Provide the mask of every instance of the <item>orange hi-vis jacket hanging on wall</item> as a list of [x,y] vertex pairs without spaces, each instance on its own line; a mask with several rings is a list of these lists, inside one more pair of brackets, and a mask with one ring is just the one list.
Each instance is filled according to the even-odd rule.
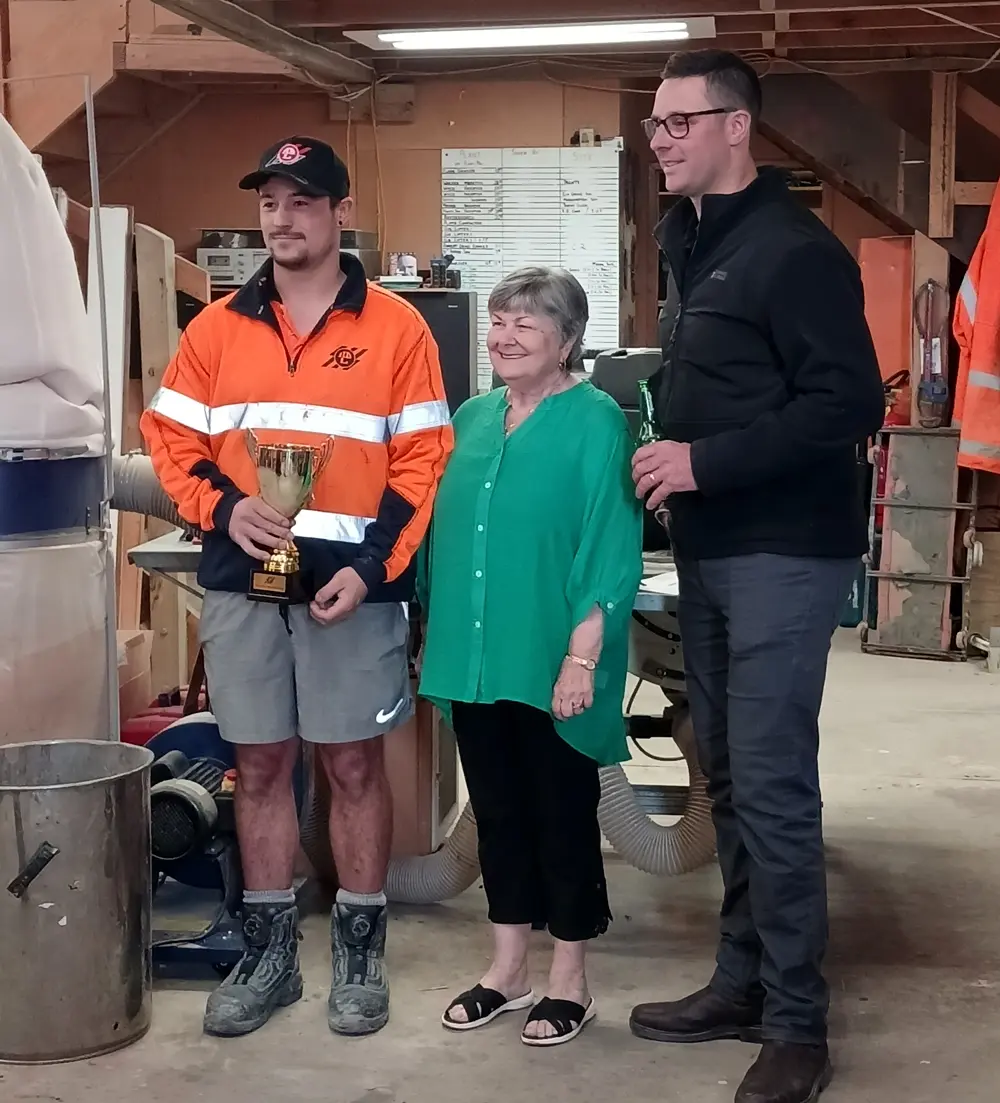
[[954,312],[953,331],[960,350],[952,424],[960,429],[959,466],[1000,474],[1000,188],[994,194],[986,227],[979,241],[960,289]]
[[176,354],[140,423],[157,476],[185,519],[204,531],[198,579],[204,589],[247,592],[254,561],[228,537],[228,522],[238,500],[259,493],[257,470],[247,446],[247,428],[263,443],[321,443],[333,437],[332,457],[313,485],[312,499],[297,516],[291,532],[300,551],[304,586],[316,593],[341,567],[352,566],[368,586],[368,601],[407,601],[412,594],[413,558],[428,526],[436,490],[454,442],[436,344],[421,314],[406,301],[367,281],[359,260],[343,253],[341,263],[346,276],[337,300],[307,337],[295,333],[277,293],[270,260],[239,292],[208,305],[185,329]]

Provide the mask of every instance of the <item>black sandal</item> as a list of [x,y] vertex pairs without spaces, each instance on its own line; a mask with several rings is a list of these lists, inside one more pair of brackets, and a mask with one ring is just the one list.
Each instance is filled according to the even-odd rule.
[[[523,996],[509,999],[498,991],[477,984],[473,988],[462,993],[448,1006],[442,1017],[442,1023],[446,1028],[457,1031],[465,1031],[485,1026],[503,1013],[520,1010],[530,1007],[534,1001],[534,994],[531,990]],[[458,1006],[466,1011],[467,1021],[456,1021],[450,1017],[450,1012]]]
[[595,999],[590,998],[586,1008],[576,1002],[545,997],[537,1003],[527,1018],[525,1026],[533,1022],[546,1022],[555,1028],[556,1034],[545,1037],[532,1037],[522,1031],[521,1039],[524,1044],[537,1047],[549,1047],[566,1043],[577,1037],[583,1029],[596,1015]]

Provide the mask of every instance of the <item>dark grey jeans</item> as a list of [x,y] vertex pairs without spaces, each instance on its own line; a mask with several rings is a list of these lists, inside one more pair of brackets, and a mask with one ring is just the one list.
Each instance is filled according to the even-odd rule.
[[691,712],[701,766],[708,779],[725,891],[721,914],[721,936],[712,988],[731,996],[764,998],[764,1037],[770,1040],[816,1042],[825,1040],[830,992],[821,971],[828,935],[826,884],[818,764],[818,719],[831,640],[858,568],[858,560],[799,558],[766,553],[711,560],[677,561],[680,588],[678,612]]

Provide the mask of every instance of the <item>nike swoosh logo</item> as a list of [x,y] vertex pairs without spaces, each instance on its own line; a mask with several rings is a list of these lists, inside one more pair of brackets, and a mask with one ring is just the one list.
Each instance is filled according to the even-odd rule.
[[383,710],[379,711],[376,716],[377,723],[384,724],[392,720],[401,710],[405,703],[405,698],[401,698],[393,708],[387,712]]

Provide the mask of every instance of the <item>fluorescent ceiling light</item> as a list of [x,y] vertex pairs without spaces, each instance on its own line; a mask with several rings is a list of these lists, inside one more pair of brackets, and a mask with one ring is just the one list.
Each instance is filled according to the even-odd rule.
[[651,44],[686,40],[692,37],[715,37],[714,19],[699,18],[690,20],[556,24],[420,30],[366,31],[346,31],[346,35],[373,49],[405,51],[453,51],[487,49],[523,49],[556,47]]

